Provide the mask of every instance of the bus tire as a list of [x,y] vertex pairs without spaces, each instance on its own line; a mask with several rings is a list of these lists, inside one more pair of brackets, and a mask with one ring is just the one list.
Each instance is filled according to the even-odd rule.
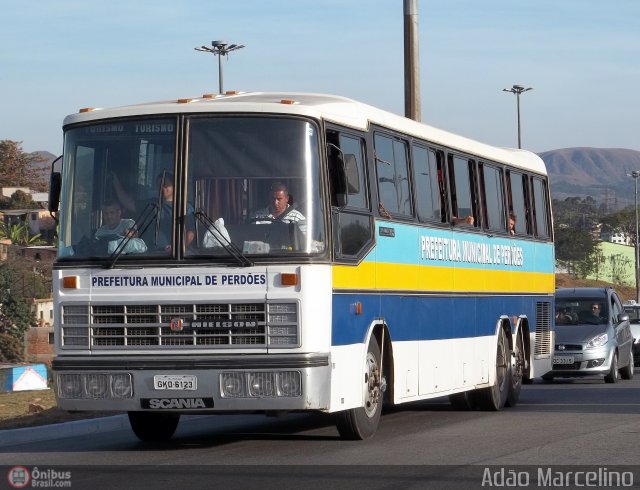
[[336,414],[336,426],[341,438],[349,440],[363,440],[372,437],[375,433],[379,424],[382,408],[384,383],[381,370],[381,354],[377,339],[373,335],[368,346],[362,387],[364,406],[346,410]]
[[128,416],[131,427],[134,433],[141,441],[148,442],[161,442],[169,440],[174,434],[177,428],[180,418],[180,414],[169,414],[149,412],[142,412],[137,411],[133,412],[128,412]]
[[512,351],[513,363],[511,369],[509,391],[505,405],[508,407],[515,407],[519,399],[524,377],[525,369],[525,356],[524,343],[521,330],[520,329],[514,343],[514,350]]
[[451,405],[454,410],[465,411],[473,409],[473,401],[470,396],[472,392],[462,392],[449,395],[449,401]]
[[511,382],[510,353],[504,329],[500,328],[498,333],[497,346],[495,369],[495,381],[492,386],[474,391],[474,406],[481,410],[488,411],[499,411],[505,406],[509,392]]

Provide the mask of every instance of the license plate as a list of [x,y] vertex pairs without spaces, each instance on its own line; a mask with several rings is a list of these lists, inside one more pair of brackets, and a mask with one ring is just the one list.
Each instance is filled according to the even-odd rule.
[[574,359],[573,357],[565,356],[558,356],[553,358],[553,364],[558,365],[569,365],[574,363]]
[[154,375],[154,390],[197,390],[197,377],[194,375]]

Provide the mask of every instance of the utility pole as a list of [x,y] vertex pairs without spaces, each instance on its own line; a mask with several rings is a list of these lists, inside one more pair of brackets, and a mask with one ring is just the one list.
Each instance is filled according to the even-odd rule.
[[404,74],[405,96],[405,117],[421,122],[420,70],[419,68],[418,15],[417,0],[404,0]]
[[513,85],[511,89],[503,89],[503,91],[510,92],[516,95],[517,103],[517,122],[518,148],[521,149],[521,136],[520,115],[520,104],[519,99],[521,94],[526,91],[532,90],[531,86],[530,88],[525,88],[519,85]]
[[640,177],[640,171],[631,171],[631,174],[626,175],[634,178],[635,188],[635,198],[634,202],[635,214],[635,245],[634,249],[635,253],[635,276],[636,298],[636,302],[640,304],[640,291],[639,287],[640,283],[640,272],[639,267],[640,263],[639,256],[639,246],[638,242],[639,236],[639,228],[638,205],[638,177]]
[[219,93],[222,94],[223,92],[223,73],[222,56],[228,56],[229,52],[244,48],[244,45],[228,44],[223,41],[220,40],[216,41],[212,41],[212,47],[204,46],[193,48],[198,51],[208,52],[218,56],[219,80]]

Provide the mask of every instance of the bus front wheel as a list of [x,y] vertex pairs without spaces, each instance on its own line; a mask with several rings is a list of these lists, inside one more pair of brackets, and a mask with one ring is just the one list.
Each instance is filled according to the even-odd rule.
[[386,384],[382,375],[381,354],[377,339],[373,336],[370,341],[368,348],[362,382],[363,398],[363,406],[343,411],[336,414],[336,424],[339,434],[343,439],[356,440],[362,440],[372,437],[376,431],[379,424],[382,408],[383,394]]
[[180,419],[180,415],[174,414],[168,414],[148,412],[128,412],[128,416],[131,427],[135,435],[141,440],[147,442],[161,442],[169,440],[172,437],[176,430]]

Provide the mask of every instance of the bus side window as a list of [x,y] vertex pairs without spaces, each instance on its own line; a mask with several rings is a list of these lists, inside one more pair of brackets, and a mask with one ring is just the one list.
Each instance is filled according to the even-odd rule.
[[331,198],[333,206],[345,207],[370,210],[369,203],[365,161],[364,139],[354,136],[331,131],[327,135],[329,164],[332,189]]
[[483,204],[482,208],[484,222],[487,230],[504,232],[506,230],[505,215],[504,193],[503,170],[492,165],[481,163],[479,169],[482,197],[481,201]]
[[377,174],[377,181],[379,206],[382,211],[381,215],[388,214],[407,217],[412,216],[412,199],[409,178],[408,146],[405,140],[379,133],[375,133],[374,138],[375,166]]
[[531,180],[532,184],[533,212],[533,221],[535,228],[536,236],[544,238],[549,237],[548,202],[545,182],[541,179],[534,176]]
[[416,204],[419,221],[432,221],[445,222],[446,218],[446,211],[445,200],[446,196],[442,172],[442,157],[440,152],[417,145],[413,145],[412,149],[413,155],[413,164],[414,179],[416,191]]
[[531,234],[531,223],[528,200],[528,189],[526,176],[521,172],[507,171],[507,177],[509,204],[509,213],[516,215],[515,230],[515,235],[525,236]]
[[450,170],[449,182],[451,187],[452,211],[452,224],[465,224],[471,226],[479,226],[477,204],[475,178],[475,165],[473,161],[459,156],[449,155],[449,172]]

